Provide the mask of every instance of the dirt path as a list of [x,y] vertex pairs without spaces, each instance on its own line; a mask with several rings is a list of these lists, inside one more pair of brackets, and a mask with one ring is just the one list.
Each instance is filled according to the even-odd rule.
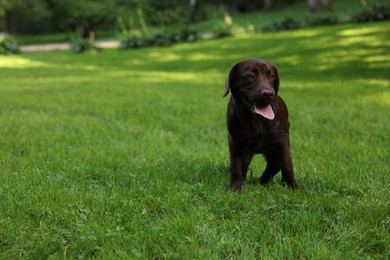
[[[52,44],[31,45],[20,46],[20,50],[22,52],[27,52],[44,51],[63,50],[67,50],[71,49],[71,45],[68,43],[56,43]],[[115,48],[119,47],[120,43],[119,41],[113,40],[109,40],[111,41],[106,41],[96,42],[96,47],[101,48]]]
[[[71,49],[71,45],[68,43],[55,43],[51,44],[29,45],[20,46],[20,51],[22,52],[26,52],[45,51],[63,50],[67,50]],[[118,48],[120,45],[120,41],[116,40],[108,40],[106,41],[100,41],[95,43],[95,46],[99,48]],[[201,40],[202,39],[210,39],[214,37],[214,33],[208,32],[210,33],[204,33],[200,35]]]

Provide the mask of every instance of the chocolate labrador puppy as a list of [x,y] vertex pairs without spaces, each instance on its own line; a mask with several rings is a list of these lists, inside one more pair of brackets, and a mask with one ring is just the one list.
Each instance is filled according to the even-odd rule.
[[263,154],[267,161],[267,165],[260,179],[260,184],[266,184],[272,181],[275,174],[282,170],[282,182],[293,188],[297,188],[297,183],[294,178],[293,166],[290,152],[289,129],[288,113],[287,108],[283,100],[278,96],[279,82],[278,72],[275,66],[268,62],[257,58],[251,58],[235,64],[231,69],[226,82],[226,88],[224,93],[224,97],[231,91],[231,96],[227,108],[227,122],[230,157],[230,188],[233,190],[241,190],[243,180],[245,180],[248,168],[254,154]]

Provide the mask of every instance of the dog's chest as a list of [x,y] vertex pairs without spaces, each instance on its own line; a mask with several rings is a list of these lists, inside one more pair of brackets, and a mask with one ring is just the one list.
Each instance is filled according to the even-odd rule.
[[241,124],[241,135],[239,139],[241,143],[245,148],[253,153],[263,153],[266,149],[271,143],[274,138],[272,132],[273,127],[270,127],[270,125],[266,125],[262,120],[254,119],[254,120]]

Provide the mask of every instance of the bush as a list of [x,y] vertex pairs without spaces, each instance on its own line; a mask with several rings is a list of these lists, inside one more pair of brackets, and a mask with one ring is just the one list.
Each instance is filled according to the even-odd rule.
[[3,34],[4,35],[0,35],[0,54],[14,54],[19,53],[19,46],[17,42],[14,38]]
[[361,12],[356,14],[351,17],[351,22],[367,22],[374,21],[389,20],[390,18],[390,3],[380,3],[382,4],[377,4],[370,7]]
[[178,30],[171,35],[173,41],[176,42],[193,42],[197,40],[198,39],[198,35],[197,30],[196,30],[193,28],[184,28],[180,30]]
[[161,47],[159,46],[168,46],[173,44],[173,41],[171,35],[165,32],[158,32],[148,37],[148,39],[149,45]]
[[232,17],[228,14],[226,13],[224,16],[224,20],[222,21],[218,21],[216,24],[214,31],[214,36],[218,38],[232,36],[233,34],[234,25]]
[[307,25],[308,26],[314,26],[327,25],[331,25],[339,23],[339,21],[337,17],[333,16],[317,16],[319,17],[315,17],[308,20]]
[[118,48],[122,49],[139,48],[147,46],[147,40],[143,37],[139,35],[135,34],[132,34],[125,38],[120,41],[120,47]]
[[82,53],[88,51],[94,50],[98,50],[95,46],[94,42],[92,40],[85,38],[78,37],[76,38],[72,38],[71,41],[72,50],[76,53]]
[[307,27],[317,26],[324,25],[331,25],[335,24],[340,23],[339,19],[337,17],[333,16],[318,16],[316,17],[310,18],[306,20],[306,22],[301,21],[291,18],[286,18],[282,20],[263,27],[262,31],[266,32],[275,31],[289,30]]
[[233,30],[232,26],[230,26],[223,22],[217,22],[214,31],[214,35],[216,38],[220,38],[232,36],[233,34]]
[[175,43],[184,42],[193,42],[197,40],[198,36],[197,31],[191,28],[186,28],[170,33],[164,31],[160,32],[147,36],[143,35],[139,33],[132,33],[128,36],[125,39],[121,40],[120,48],[123,49],[138,48],[150,46],[167,46],[171,45]]
[[280,21],[272,23],[271,25],[268,25],[262,28],[262,31],[267,31],[265,32],[274,31],[291,30],[293,29],[302,28],[304,25],[301,21],[293,19],[294,18],[287,17]]
[[241,13],[257,11],[258,10],[265,9],[269,10],[274,9],[278,9],[292,4],[296,2],[303,1],[301,0],[275,0],[269,1],[261,0],[257,1],[249,0],[236,0],[232,1],[232,0],[228,1],[228,0],[223,1],[219,0],[209,0],[202,3],[212,5],[218,6],[223,5],[229,10],[234,12],[237,11]]
[[282,20],[263,27],[261,31],[275,31],[288,30],[300,28],[313,26],[328,25],[336,24],[347,21],[354,22],[366,22],[386,20],[390,20],[390,3],[379,3],[371,6],[359,13],[354,15],[350,18],[340,21],[337,17],[333,16],[319,16],[308,19],[304,22],[299,21],[292,18],[286,18]]

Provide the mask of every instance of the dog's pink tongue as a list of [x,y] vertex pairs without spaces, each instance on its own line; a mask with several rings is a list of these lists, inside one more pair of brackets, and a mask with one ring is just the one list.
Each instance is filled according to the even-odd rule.
[[255,112],[260,115],[270,120],[274,119],[275,116],[273,111],[271,105],[268,105],[268,106],[260,108],[259,109],[256,105],[255,108]]

